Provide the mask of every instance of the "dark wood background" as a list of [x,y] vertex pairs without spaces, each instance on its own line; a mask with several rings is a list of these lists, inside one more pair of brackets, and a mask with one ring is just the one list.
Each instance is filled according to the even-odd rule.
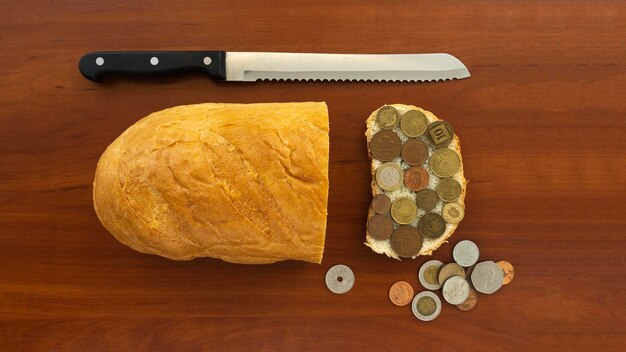
[[[528,351],[533,350],[615,350],[626,343],[626,204],[626,4],[615,1],[502,2],[498,1],[330,1],[247,1],[38,1],[1,1],[0,27],[0,351],[127,351],[222,350],[273,351],[386,350],[393,351],[438,350]],[[126,128],[150,112],[177,105],[206,102],[278,102],[282,101],[327,101],[331,118],[330,195],[326,252],[322,265],[288,262],[262,266],[233,265],[207,258],[181,263],[135,252],[118,243],[100,224],[92,208],[91,184],[99,154]],[[436,321],[424,324],[413,317],[409,307],[394,307],[386,296],[391,283],[404,279],[420,290],[416,269],[428,258],[399,262],[375,254],[362,244],[369,193],[369,169],[364,136],[364,121],[371,111],[386,103],[404,103],[420,105],[452,123],[461,138],[468,186],[466,217],[452,239],[435,253],[434,258],[450,262],[452,245],[462,239],[472,239],[481,247],[481,259],[509,259],[518,271],[514,282],[494,295],[479,297],[478,307],[466,314],[447,304]],[[220,85],[195,74],[147,79],[116,78],[99,85],[83,79],[76,66],[81,55],[89,51],[140,49],[378,53],[449,52],[460,58],[473,74],[470,79],[445,83],[415,84],[258,82]],[[341,297],[328,292],[323,281],[325,270],[336,262],[352,266],[357,278],[354,290]]]

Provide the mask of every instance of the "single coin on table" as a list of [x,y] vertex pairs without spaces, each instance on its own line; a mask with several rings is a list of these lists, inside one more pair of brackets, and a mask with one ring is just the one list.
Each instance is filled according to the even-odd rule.
[[468,311],[472,309],[476,306],[477,302],[477,294],[475,290],[470,286],[469,295],[467,299],[462,303],[458,305],[456,307],[462,311]]
[[457,224],[463,219],[464,215],[464,208],[462,204],[456,203],[446,203],[442,210],[442,216],[446,222],[453,224]]
[[400,126],[402,131],[409,137],[416,137],[420,136],[425,132],[428,125],[428,120],[425,114],[418,110],[410,110],[404,113],[400,119]]
[[397,124],[399,120],[399,112],[392,106],[387,105],[380,108],[377,113],[376,118],[377,123],[382,129],[389,130],[394,128]]
[[441,288],[438,279],[438,274],[440,269],[443,265],[442,261],[434,260],[429,260],[422,265],[419,270],[418,274],[418,278],[420,282],[426,289],[433,290],[437,290]]
[[409,198],[405,197],[396,199],[392,204],[391,209],[391,214],[394,220],[399,224],[403,225],[412,223],[417,217],[418,212],[416,203]]
[[446,202],[452,202],[458,199],[462,192],[462,187],[459,182],[451,178],[445,178],[440,180],[436,188],[439,198]]
[[438,195],[435,191],[431,189],[426,188],[422,190],[417,192],[416,193],[416,202],[419,208],[424,210],[428,212],[435,208],[439,201]]
[[423,241],[422,237],[414,227],[403,225],[399,225],[392,234],[390,241],[392,250],[400,257],[410,258],[417,255],[422,247]]
[[372,136],[369,143],[370,151],[374,158],[383,162],[391,161],[400,155],[402,148],[402,143],[400,137],[392,131],[386,130],[381,130]]
[[388,196],[383,193],[381,193],[373,198],[371,203],[371,207],[374,212],[380,214],[385,214],[389,212],[391,207],[391,200]]
[[477,264],[474,268],[472,272],[471,280],[474,287],[478,292],[485,294],[492,294],[501,288],[504,276],[503,271],[494,261],[485,261]]
[[459,171],[460,167],[460,158],[458,154],[453,150],[448,148],[442,148],[434,151],[430,157],[429,162],[429,166],[431,171],[436,175],[443,178],[451,177]]
[[448,146],[452,141],[454,137],[454,132],[452,126],[448,122],[442,121],[437,121],[430,124],[427,128],[426,134],[429,142],[432,146],[436,148],[440,148]]
[[419,166],[410,166],[406,171],[404,175],[404,182],[406,186],[410,189],[414,191],[419,191],[423,189],[428,186],[429,182],[429,175],[427,171],[423,167]]
[[401,154],[402,158],[407,164],[412,165],[419,165],[423,163],[427,160],[428,156],[428,146],[423,142],[419,140],[414,139],[410,139],[402,145]]
[[355,280],[354,275],[352,271],[348,266],[341,264],[337,264],[328,269],[325,278],[326,285],[328,289],[332,292],[336,294],[342,294],[346,293],[351,290],[354,284]]
[[367,227],[368,232],[371,237],[377,240],[381,240],[381,241],[389,239],[393,231],[393,222],[390,216],[385,214],[376,214],[372,216],[368,222]]
[[509,284],[513,279],[515,274],[515,272],[514,268],[510,262],[501,260],[495,263],[503,270],[504,275],[502,284],[505,285]]
[[448,263],[440,268],[438,275],[438,282],[442,287],[445,281],[451,277],[455,276],[459,276],[465,278],[465,270],[461,266],[456,263]]
[[470,289],[469,284],[464,277],[458,276],[453,276],[448,279],[444,282],[442,289],[442,293],[445,300],[449,303],[453,305],[457,305],[463,303],[469,297]]
[[423,321],[429,321],[433,320],[438,317],[441,311],[441,301],[438,296],[434,293],[430,291],[422,291],[415,296],[412,301],[412,311],[415,317]]
[[410,303],[413,299],[414,293],[412,286],[408,283],[404,281],[398,281],[392,285],[389,291],[389,297],[391,301],[394,305],[400,306],[404,306]]
[[437,238],[443,235],[446,229],[446,222],[441,215],[434,213],[427,213],[420,218],[417,226],[420,233],[424,236],[430,238]]
[[479,255],[479,249],[477,245],[473,242],[468,240],[463,240],[456,244],[453,250],[453,257],[456,263],[464,267],[469,267],[473,265],[478,261]]
[[380,188],[386,191],[392,191],[400,188],[403,181],[403,172],[399,164],[392,162],[387,162],[379,165],[376,171],[376,182]]

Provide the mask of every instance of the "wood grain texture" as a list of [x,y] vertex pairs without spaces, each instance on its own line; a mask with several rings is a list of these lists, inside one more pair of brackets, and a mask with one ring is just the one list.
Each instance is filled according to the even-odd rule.
[[[0,291],[0,351],[65,351],[286,350],[293,351],[370,350],[611,351],[626,344],[626,205],[626,62],[626,3],[613,1],[569,1],[535,2],[465,1],[437,2],[340,0],[323,2],[238,0],[234,1],[46,1],[34,2],[2,1],[0,17]],[[290,261],[268,266],[233,265],[210,259],[178,262],[134,252],[119,243],[102,228],[92,209],[91,184],[97,160],[108,144],[130,125],[152,111],[176,105],[205,102],[273,102],[278,101],[327,101],[331,116],[330,198],[326,252],[322,266]],[[433,258],[449,262],[453,243],[470,238],[480,246],[482,259],[507,259],[516,266],[516,280],[493,296],[480,296],[476,309],[466,313],[446,305],[438,319],[428,324],[417,321],[407,307],[395,307],[388,301],[387,290],[394,281],[406,280],[419,290],[416,272],[423,260],[397,262],[373,253],[362,244],[370,192],[369,165],[363,133],[365,117],[384,103],[416,104],[451,122],[461,138],[468,187],[466,217],[448,245],[441,246]],[[473,75],[467,80],[433,84],[303,83],[272,82],[217,84],[197,75],[140,79],[115,78],[98,85],[84,79],[76,68],[79,57],[90,50],[240,50],[365,53],[449,52],[463,60]],[[322,280],[326,269],[337,262],[352,266],[357,278],[355,288],[345,296],[330,295]]]

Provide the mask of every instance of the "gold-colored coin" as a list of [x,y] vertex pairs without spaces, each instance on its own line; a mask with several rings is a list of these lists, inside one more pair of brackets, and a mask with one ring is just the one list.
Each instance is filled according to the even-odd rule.
[[416,137],[420,136],[425,132],[428,125],[428,120],[425,114],[418,110],[410,110],[403,114],[400,120],[400,126],[402,131],[409,137]]
[[459,157],[457,153],[453,150],[448,148],[443,148],[434,151],[430,157],[429,166],[433,173],[438,176],[444,178],[450,177],[459,171],[461,162]]
[[382,163],[377,169],[376,172],[376,181],[380,188],[387,191],[392,191],[398,189],[401,185],[403,181],[403,171],[399,164],[392,162]]
[[392,106],[383,106],[378,110],[376,120],[378,125],[383,129],[389,130],[394,128],[398,123],[399,118],[399,114],[397,110]]
[[438,214],[434,213],[427,213],[422,216],[419,221],[417,226],[420,233],[424,236],[430,238],[437,238],[441,236],[445,231],[446,227],[446,223],[444,219]]
[[424,278],[427,283],[433,285],[437,285],[438,283],[438,274],[440,270],[441,267],[435,265],[431,265],[424,270]]
[[443,218],[449,223],[453,224],[457,224],[463,219],[464,215],[464,210],[463,206],[458,203],[446,203],[443,208],[442,213]]
[[433,298],[426,296],[419,298],[417,302],[417,309],[419,313],[426,316],[430,316],[431,315],[435,312],[437,304]]
[[495,263],[503,270],[504,274],[502,284],[505,285],[509,284],[513,279],[515,274],[515,272],[514,268],[510,262],[501,260]]
[[427,128],[427,138],[429,142],[432,146],[436,148],[440,148],[448,146],[452,141],[454,137],[454,132],[451,125],[444,121],[437,121],[430,124]]
[[452,202],[458,199],[462,192],[462,187],[459,182],[453,179],[449,178],[445,178],[440,180],[439,184],[437,186],[437,193],[439,197],[446,202]]
[[461,266],[456,263],[450,263],[445,265],[439,270],[438,279],[439,284],[443,286],[446,280],[453,276],[460,276],[465,278],[465,270]]
[[439,201],[438,195],[434,190],[426,188],[416,193],[416,202],[419,208],[426,211],[430,211],[436,207]]
[[414,221],[417,217],[417,206],[415,202],[409,198],[400,198],[393,202],[391,209],[391,214],[394,220],[399,224],[409,224]]

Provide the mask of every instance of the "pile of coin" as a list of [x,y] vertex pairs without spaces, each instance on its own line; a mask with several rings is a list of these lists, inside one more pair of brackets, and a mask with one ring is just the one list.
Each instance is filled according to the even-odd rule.
[[[369,149],[374,159],[380,161],[375,171],[376,184],[384,191],[374,197],[371,203],[371,208],[375,214],[368,220],[367,229],[370,237],[379,241],[390,241],[391,248],[400,257],[414,257],[419,253],[425,238],[436,239],[444,234],[447,224],[458,224],[464,216],[464,205],[458,201],[464,188],[454,177],[461,168],[461,160],[456,151],[448,147],[454,139],[454,132],[450,124],[444,121],[429,122],[424,112],[416,109],[411,109],[402,114],[392,106],[383,106],[377,111],[376,122],[381,129],[372,136],[369,142]],[[437,207],[440,201],[445,205]]]
[[454,305],[461,311],[469,311],[477,305],[478,293],[487,294],[493,294],[503,286],[509,284],[514,278],[514,267],[508,261],[485,261],[478,263],[479,255],[479,248],[474,242],[467,240],[462,240],[453,248],[453,257],[455,262],[446,264],[436,260],[429,260],[422,265],[417,273],[419,281],[428,291],[422,291],[413,296],[413,288],[407,283],[403,281],[395,283],[390,289],[389,296],[392,302],[397,305],[407,305],[412,302],[412,311],[417,318],[424,321],[434,320],[440,313],[442,304],[437,294],[432,291],[441,289],[444,300],[448,303]]

